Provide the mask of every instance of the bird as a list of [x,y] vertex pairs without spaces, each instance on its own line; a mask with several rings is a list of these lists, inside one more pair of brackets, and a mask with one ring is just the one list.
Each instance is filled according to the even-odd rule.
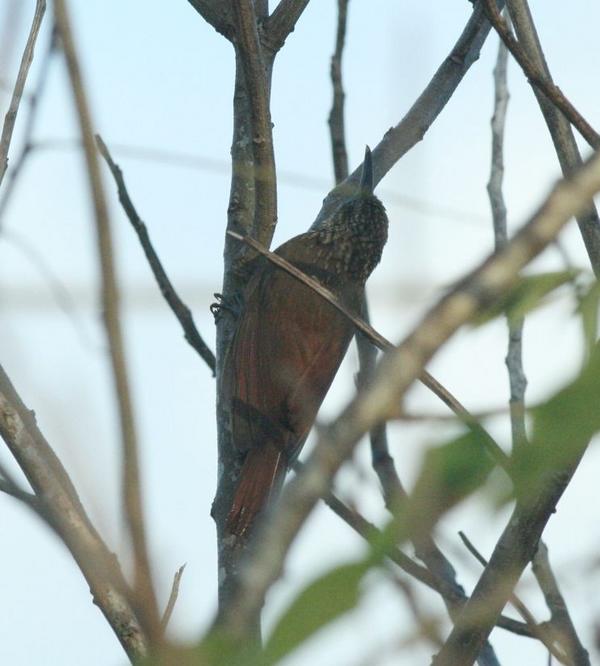
[[[355,331],[353,323],[344,315],[310,288],[271,263],[264,260],[249,279],[243,295],[243,308],[224,362],[224,393],[230,407],[229,426],[234,447],[239,454],[241,468],[226,521],[227,531],[233,535],[248,538],[258,518],[278,495],[287,472],[299,454],[314,422],[318,411],[342,361]],[[360,183],[356,192],[342,204],[320,225],[287,241],[274,252],[330,290],[344,306],[358,314],[360,310],[366,281],[380,260],[388,232],[388,220],[383,203],[373,194],[373,174],[371,152],[367,146]]]

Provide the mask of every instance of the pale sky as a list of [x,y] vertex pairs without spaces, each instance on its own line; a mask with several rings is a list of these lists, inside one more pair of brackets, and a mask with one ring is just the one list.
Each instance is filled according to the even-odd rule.
[[[223,239],[228,193],[233,55],[231,45],[202,21],[186,0],[71,0],[74,28],[97,128],[123,169],[131,195],[180,294],[192,307],[200,331],[214,347],[214,328],[208,308],[221,284]],[[62,59],[55,55],[35,135],[47,147],[32,154],[3,220],[0,240],[0,360],[67,467],[97,525],[114,550],[123,554],[126,541],[119,507],[118,434],[96,292],[98,274],[90,204],[81,157],[71,146],[78,131]],[[187,563],[171,628],[172,636],[193,640],[210,620],[215,607],[216,575],[214,528],[209,513],[216,477],[214,383],[208,370],[189,347],[157,290],[139,245],[118,205],[111,179],[106,175],[124,302],[127,346],[141,445],[150,541],[160,599],[166,602],[174,570]],[[489,171],[493,68],[498,40],[491,35],[480,57],[426,137],[396,166],[377,188],[390,216],[390,240],[370,285],[374,325],[393,341],[401,340],[445,287],[491,250],[493,239],[485,186]],[[124,653],[91,598],[84,580],[70,556],[45,526],[10,498],[0,496],[0,522],[4,535],[0,573],[0,660],[12,666],[114,666],[125,663]],[[403,116],[454,44],[472,9],[468,1],[437,0],[431,3],[352,0],[344,65],[350,167]],[[309,228],[332,181],[327,119],[330,106],[329,59],[333,48],[336,1],[312,0],[277,59],[273,81],[273,114],[276,159],[279,171],[279,222],[275,244]],[[550,552],[585,643],[592,649],[593,621],[600,616],[596,573],[582,570],[600,536],[595,508],[599,452],[592,448],[546,531]],[[592,0],[567,3],[537,0],[530,3],[555,81],[594,127],[600,127],[600,93],[598,88],[600,4]],[[434,648],[407,650],[386,661],[368,661],[410,630],[406,604],[393,585],[381,578],[355,611],[284,664],[288,665],[428,664]],[[559,176],[556,157],[531,90],[513,61],[509,68],[510,103],[507,122],[505,191],[511,231],[523,223]],[[507,400],[504,323],[498,322],[480,329],[463,331],[433,361],[430,370],[473,411],[501,406]],[[555,302],[532,315],[525,328],[525,358],[530,400],[540,400],[574,375],[581,358],[581,333],[567,289]],[[363,543],[322,506],[303,529],[282,581],[269,598],[267,626],[301,586],[327,568],[363,553]],[[480,571],[463,550],[455,533],[462,528],[488,556],[504,524],[506,511],[498,512],[481,496],[445,517],[439,535],[467,589]],[[7,47],[0,50],[1,109],[4,113],[35,4],[32,0],[0,0],[0,32]],[[425,448],[455,432],[439,424],[392,424],[389,439],[401,476],[408,488]],[[337,486],[375,522],[385,517],[374,476],[368,469],[368,448],[363,442],[357,457],[360,471],[344,470]],[[534,642],[497,630],[491,637],[502,664],[546,664],[546,654]],[[352,349],[321,412],[321,421],[334,417],[352,394],[356,359]],[[11,238],[17,236],[37,252],[73,302],[66,314],[37,264]],[[589,270],[576,225],[571,224],[562,239],[575,265]],[[418,388],[409,401],[415,408],[444,413],[444,407]],[[196,159],[167,161],[133,158],[133,147]],[[528,576],[521,592],[542,620],[546,611]],[[48,36],[47,19],[27,88],[34,86]],[[551,249],[535,265],[541,269],[562,269],[559,253]],[[416,586],[425,608],[444,617],[440,601]],[[509,443],[506,419],[498,418],[489,424],[502,443]],[[15,156],[28,108],[23,102],[11,155]],[[17,15],[9,46],[7,16]]]

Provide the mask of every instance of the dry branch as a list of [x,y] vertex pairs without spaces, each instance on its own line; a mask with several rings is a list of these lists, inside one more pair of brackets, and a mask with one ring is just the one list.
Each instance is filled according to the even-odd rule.
[[2,182],[8,166],[8,154],[19,108],[30,66],[33,59],[35,46],[46,8],[46,0],[36,0],[36,5],[32,25],[30,31],[22,57],[15,85],[7,113],[6,113],[0,139],[0,186]]
[[114,161],[101,137],[97,134],[96,139],[99,149],[109,168],[116,184],[121,205],[137,235],[157,283],[164,298],[181,325],[185,338],[210,368],[214,377],[216,362],[214,354],[206,344],[200,334],[195,324],[191,311],[179,297],[163,267],[150,239],[146,225],[140,218],[127,190],[121,169]]
[[545,73],[537,67],[511,33],[506,23],[498,11],[493,0],[483,0],[488,18],[506,46],[523,70],[529,81],[537,90],[544,94],[547,99],[563,113],[570,123],[574,126],[593,149],[597,150],[600,146],[600,136],[591,126],[561,91]]
[[60,536],[78,564],[89,585],[94,601],[103,613],[132,662],[142,658],[147,652],[147,642],[134,611],[129,601],[129,589],[124,580],[115,556],[110,552],[92,525],[80,501],[76,491],[67,473],[38,428],[32,411],[28,410],[19,397],[8,377],[0,365],[0,434],[35,492],[36,510]]
[[94,139],[92,120],[86,96],[65,0],[54,0],[55,18],[66,61],[80,126],[93,205],[102,282],[102,301],[105,327],[109,345],[110,358],[121,428],[123,471],[123,481],[122,485],[125,513],[133,547],[135,564],[134,601],[139,616],[151,640],[160,636],[160,620],[157,603],[152,581],[150,564],[147,551],[140,483],[140,476],[134,414],[129,387],[119,311],[119,298],[115,268],[110,223]]
[[252,0],[239,0],[233,3],[233,9],[236,22],[236,43],[237,51],[243,70],[246,89],[248,94],[252,136],[253,165],[255,190],[254,228],[253,234],[260,242],[269,245],[273,235],[277,219],[277,200],[276,179],[271,119],[269,104],[269,85],[266,66],[258,33],[257,21]]
[[[563,174],[567,176],[581,165],[581,156],[569,122],[556,106],[534,88],[535,93],[552,139]],[[520,44],[527,55],[544,74],[547,79],[551,81],[551,76],[528,5],[526,0],[509,0],[507,4],[511,21]],[[577,215],[577,221],[592,267],[597,278],[600,277],[600,219],[594,203],[590,202],[588,206]]]

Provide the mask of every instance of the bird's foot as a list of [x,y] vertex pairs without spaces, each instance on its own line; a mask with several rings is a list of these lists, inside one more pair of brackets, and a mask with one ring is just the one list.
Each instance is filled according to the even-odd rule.
[[210,305],[210,310],[214,317],[215,322],[219,322],[225,313],[229,314],[234,320],[238,319],[241,313],[243,305],[243,300],[240,294],[236,294],[232,296],[226,297],[219,293],[213,293],[217,301]]

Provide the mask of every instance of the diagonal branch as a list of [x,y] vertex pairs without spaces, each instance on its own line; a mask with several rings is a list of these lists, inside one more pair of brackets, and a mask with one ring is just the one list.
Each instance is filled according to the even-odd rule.
[[[334,423],[324,429],[305,465],[304,472],[289,482],[276,509],[257,540],[252,555],[241,573],[236,594],[226,608],[222,609],[222,626],[234,636],[245,636],[263,603],[267,590],[279,576],[290,546],[321,495],[327,491],[334,476],[345,459],[349,457],[360,438],[375,425],[393,416],[399,402],[435,353],[456,331],[479,311],[500,296],[517,281],[519,271],[554,239],[571,218],[600,190],[600,155],[596,155],[569,180],[558,184],[538,211],[501,252],[491,255],[469,274],[430,311],[412,333],[380,363],[370,389],[357,395]],[[568,482],[566,473],[549,485],[527,524],[530,531],[523,549],[527,550],[549,516]],[[486,620],[486,628],[473,646],[473,660],[478,655],[500,611],[495,609]],[[452,634],[453,646],[457,646],[456,637],[465,638],[459,622]],[[461,617],[474,605],[472,597],[467,603]],[[505,604],[500,600],[500,610]]]
[[[563,174],[567,177],[582,164],[581,156],[570,123],[554,104],[534,88],[534,92],[551,136]],[[551,75],[545,59],[529,7],[526,0],[509,0],[507,4],[514,29],[520,44],[530,59],[544,74],[547,79],[551,81]],[[600,219],[594,203],[590,202],[586,208],[579,212],[576,219],[596,278],[600,277]]]
[[[382,139],[372,152],[375,186],[382,179],[398,160],[421,140],[456,90],[471,65],[478,59],[481,48],[487,37],[491,27],[480,2],[478,2],[461,35],[451,51],[440,66],[426,87],[401,121],[397,125],[386,132]],[[348,195],[356,190],[362,171],[362,163],[353,173],[327,195],[313,226],[319,226]],[[496,0],[499,11],[504,7],[505,0]]]
[[252,131],[252,139],[254,179],[256,189],[253,234],[260,242],[269,245],[273,235],[277,219],[277,201],[276,178],[269,99],[269,86],[263,53],[258,33],[257,23],[252,0],[239,0],[233,3],[233,10],[236,22],[236,46],[243,70],[248,97]]
[[46,0],[36,0],[36,5],[32,25],[30,31],[22,57],[15,85],[7,113],[6,113],[0,139],[0,184],[2,183],[8,164],[8,154],[19,108],[30,66],[33,59],[35,46],[46,8]]
[[[363,334],[371,343],[384,352],[398,350],[395,346],[366,322],[343,305],[330,291],[315,280],[301,271],[277,254],[269,251],[252,238],[228,231],[228,235],[248,245],[264,256],[270,261],[309,287],[330,303],[352,322],[359,332]],[[448,406],[467,426],[480,434],[492,457],[506,471],[510,474],[510,461],[501,448],[462,404],[443,386],[431,375],[425,369],[419,377],[420,381]],[[393,416],[398,413],[400,408],[396,407]]]
[[564,648],[572,663],[578,666],[590,666],[590,656],[582,644],[578,636],[566,603],[550,564],[547,545],[540,541],[535,556],[532,561],[532,570],[537,580],[551,614],[551,625],[559,642]]
[[141,245],[162,294],[181,325],[185,338],[205,362],[215,376],[215,357],[213,353],[203,340],[195,324],[190,310],[178,296],[153,247],[146,226],[139,216],[128,193],[120,167],[114,162],[105,144],[100,136],[96,134],[96,139],[99,149],[109,168],[116,183],[120,202],[130,222],[138,236]]
[[33,413],[23,403],[2,367],[0,365],[0,434],[35,492],[36,510],[60,536],[76,561],[88,583],[95,602],[103,613],[132,662],[140,659],[147,654],[147,642],[129,599],[129,590],[120,570],[118,562],[106,546],[88,518],[69,476],[36,424]]
[[275,55],[282,47],[289,34],[294,30],[296,24],[302,13],[308,4],[310,0],[281,0],[269,18],[265,21],[265,32],[263,43],[272,55]]
[[150,563],[147,551],[140,484],[140,476],[134,415],[129,386],[119,312],[119,299],[109,217],[94,140],[91,117],[74,42],[65,0],[54,0],[55,18],[65,57],[78,115],[93,203],[102,280],[102,302],[114,384],[120,419],[123,461],[123,492],[125,512],[133,547],[135,563],[135,574],[134,587],[136,608],[151,640],[160,636],[160,618],[151,575]]
[[49,67],[52,55],[55,49],[55,32],[53,29],[47,50],[42,59],[35,89],[29,98],[29,112],[23,134],[23,144],[20,153],[14,160],[7,177],[0,201],[0,230],[4,215],[13,193],[18,179],[28,158],[31,154],[34,147],[33,140],[33,133],[37,119],[40,101],[43,95],[48,77]]
[[564,114],[569,121],[579,132],[592,148],[596,149],[600,148],[600,136],[591,126],[548,76],[530,59],[526,51],[512,35],[506,23],[495,6],[494,0],[482,0],[489,20],[506,46],[523,70],[530,83]]
[[234,35],[233,18],[231,10],[231,0],[187,0],[201,16],[218,32],[231,41]]

